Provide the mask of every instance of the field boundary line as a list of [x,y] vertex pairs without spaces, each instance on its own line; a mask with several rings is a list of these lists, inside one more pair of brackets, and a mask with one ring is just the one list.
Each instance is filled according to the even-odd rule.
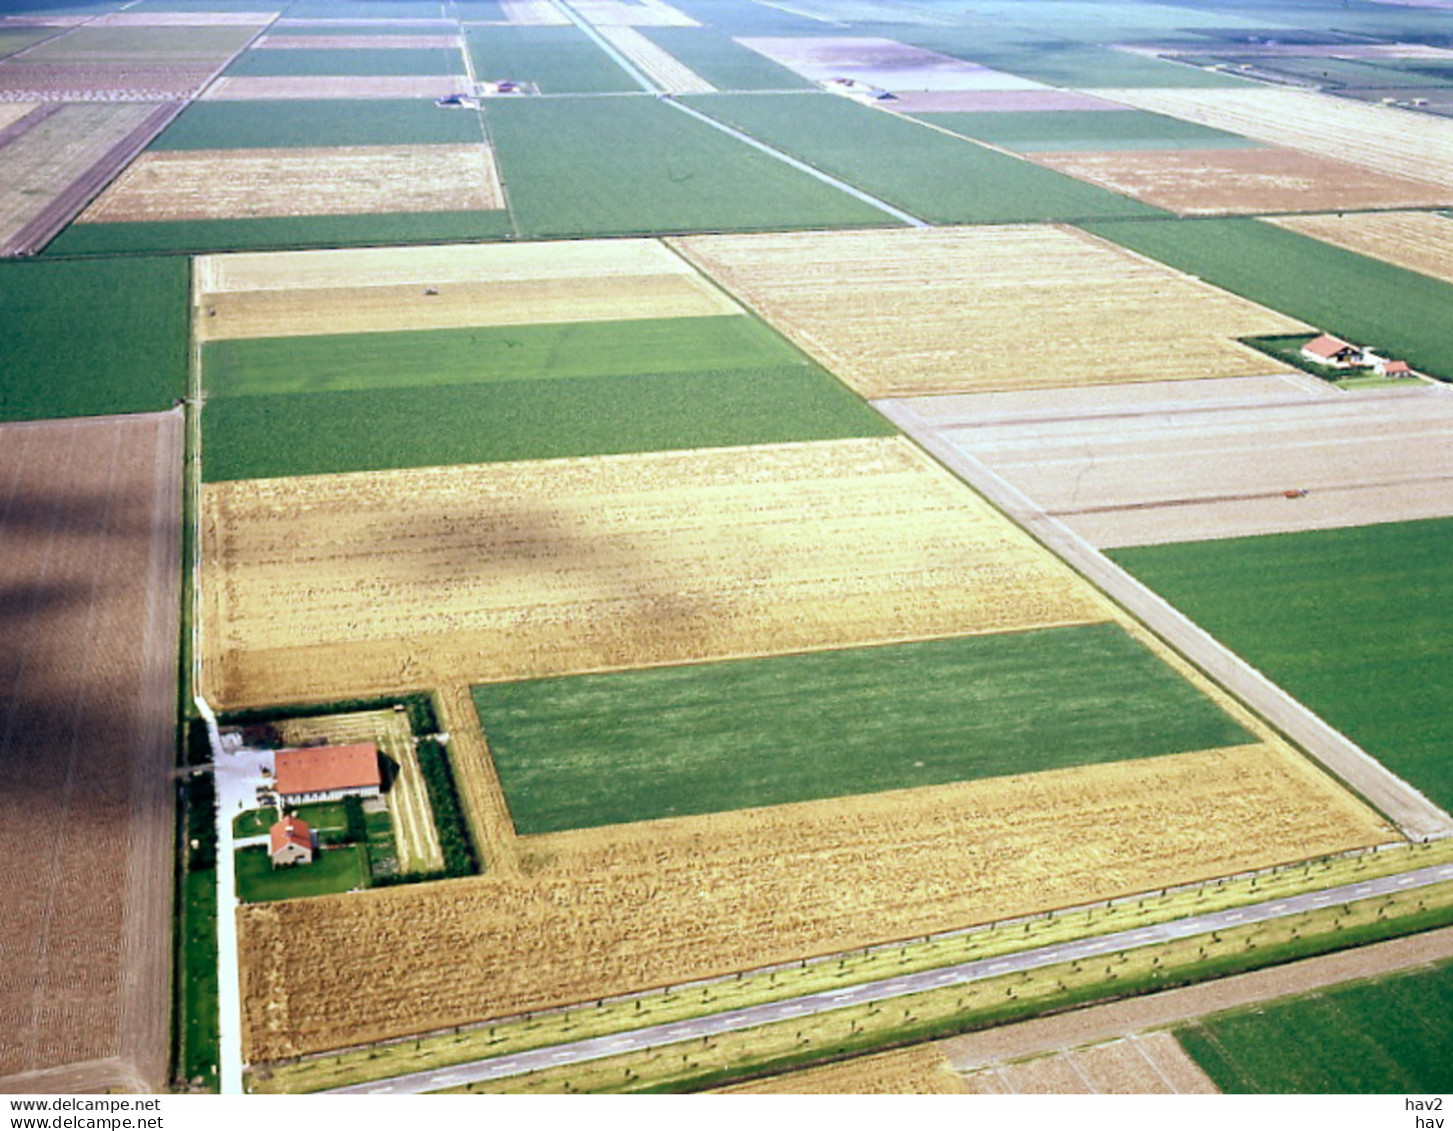
[[517,837],[504,792],[477,718],[470,688],[466,685],[454,684],[441,687],[435,692],[440,725],[449,735],[449,763],[455,774],[464,814],[478,849],[484,856],[485,870],[501,876],[517,877],[521,875]]
[[1288,737],[1317,762],[1416,841],[1453,837],[1453,818],[1221,643],[972,455],[957,448],[901,399],[892,398],[869,403],[1020,525],[1207,674]]

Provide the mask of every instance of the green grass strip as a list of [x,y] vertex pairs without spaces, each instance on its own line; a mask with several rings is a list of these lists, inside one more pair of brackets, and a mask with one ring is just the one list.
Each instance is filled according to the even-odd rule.
[[439,108],[430,99],[332,100],[222,101],[193,102],[149,147],[156,151],[480,143],[484,137],[477,113]]
[[[292,49],[253,49],[243,53],[223,72],[226,77],[457,75],[466,73],[460,51],[450,48],[367,48],[333,49],[296,48]],[[367,113],[367,102],[361,102],[360,112]]]
[[476,385],[382,389],[272,397],[223,397],[209,403],[203,413],[204,477],[207,481],[727,446],[893,434],[886,422],[821,369],[795,365],[714,372],[537,381],[502,381]]
[[535,83],[543,94],[576,93],[580,94],[641,92],[641,86],[581,30],[575,27],[504,27],[466,26],[466,48],[471,54],[475,72],[481,80],[506,80]]
[[1147,223],[1088,223],[1087,230],[1202,278],[1208,282],[1386,355],[1406,359],[1415,369],[1447,380],[1453,378],[1453,285],[1253,219],[1238,218]]
[[722,91],[815,89],[814,84],[797,73],[738,43],[728,36],[707,27],[661,27],[640,29],[642,34]]
[[204,385],[211,396],[266,395],[588,377],[626,376],[811,364],[758,319],[741,315],[710,317],[468,328],[220,341],[203,347]]
[[937,223],[994,223],[1157,216],[1166,214],[1142,203],[962,139],[950,136],[908,119],[827,94],[701,95],[685,100],[703,112],[917,216]]
[[1239,744],[1252,740],[1237,724],[1117,626],[1102,624],[738,661],[486,685],[474,689],[475,702],[519,835],[951,783]]
[[26,260],[0,262],[0,314],[5,329],[0,335],[0,421],[166,410],[186,393],[189,266],[184,259],[136,258],[104,262],[53,262]]
[[1453,667],[1453,586],[1447,566],[1453,550],[1453,518],[1106,551],[1107,555],[1445,809],[1453,805],[1453,707],[1446,692],[1448,671]]
[[938,125],[955,133],[1020,152],[1057,151],[1110,151],[1160,149],[1202,149],[1258,147],[1259,143],[1239,135],[1145,111],[1108,111],[946,112],[918,113],[911,116]]

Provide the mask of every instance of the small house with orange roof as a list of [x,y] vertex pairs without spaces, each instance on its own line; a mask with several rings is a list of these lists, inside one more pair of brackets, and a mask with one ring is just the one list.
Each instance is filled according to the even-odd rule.
[[310,826],[298,817],[286,816],[275,823],[270,830],[270,856],[273,867],[308,864],[312,862],[316,846],[316,837]]
[[1300,352],[1305,358],[1318,364],[1335,368],[1350,368],[1364,364],[1364,350],[1332,335],[1323,334],[1304,344]]

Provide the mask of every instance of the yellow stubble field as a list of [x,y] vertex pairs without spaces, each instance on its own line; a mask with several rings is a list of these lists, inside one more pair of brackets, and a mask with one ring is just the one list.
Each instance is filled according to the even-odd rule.
[[197,258],[194,269],[198,311],[193,325],[200,341],[244,338],[433,329],[470,326],[738,315],[743,309],[681,259],[655,240],[626,239],[519,244],[456,245],[238,254]]
[[148,152],[135,161],[79,218],[79,223],[189,220],[501,209],[505,203],[491,148],[483,145],[352,146],[348,147]]
[[520,870],[445,883],[245,907],[239,917],[246,1058],[256,1063],[671,984],[1220,875],[1393,839],[1388,829],[1350,795],[1273,738],[1252,745],[958,784],[519,839]]
[[1128,381],[1247,376],[1281,371],[1283,367],[1236,341],[1238,337],[1300,332],[1304,325],[1077,230],[1053,225],[1013,225],[950,229],[683,237],[671,242],[711,276],[867,398],[1058,387]]
[[908,441],[877,438],[209,484],[202,495],[204,689],[218,709],[381,693],[397,689],[547,676],[1107,620],[1113,610],[1091,587]]
[[1383,213],[1314,215],[1273,218],[1269,222],[1338,246],[1449,282],[1453,282],[1453,219],[1434,212],[1387,212]]

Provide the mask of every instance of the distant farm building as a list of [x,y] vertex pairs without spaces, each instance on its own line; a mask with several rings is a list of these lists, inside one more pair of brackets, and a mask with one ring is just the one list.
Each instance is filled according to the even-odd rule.
[[1335,368],[1351,368],[1364,364],[1364,354],[1362,349],[1333,336],[1323,334],[1305,344],[1301,349],[1301,354],[1308,359],[1319,364]]
[[289,805],[338,800],[347,796],[371,797],[380,794],[382,783],[377,745],[372,742],[351,745],[314,747],[279,751],[275,756],[275,789],[282,802]]
[[274,867],[308,864],[312,862],[316,845],[316,838],[310,826],[301,819],[289,816],[277,821],[270,829],[270,857]]

